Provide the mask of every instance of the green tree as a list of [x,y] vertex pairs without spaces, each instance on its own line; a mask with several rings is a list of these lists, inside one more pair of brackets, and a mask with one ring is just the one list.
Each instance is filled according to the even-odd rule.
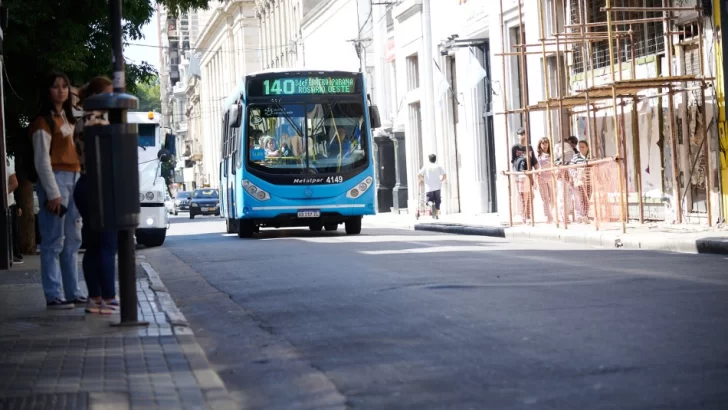
[[158,77],[151,82],[141,83],[137,85],[137,96],[139,99],[139,111],[148,111],[161,112],[161,104],[160,83]]
[[[80,85],[97,75],[111,75],[111,45],[108,1],[94,0],[4,0],[3,4],[8,10],[10,20],[4,34],[4,56],[5,124],[9,152],[15,152],[20,138],[27,138],[27,123],[39,110],[39,86],[47,72],[54,70],[62,71],[69,75],[74,85]],[[124,43],[142,39],[141,28],[150,21],[154,8],[153,0],[122,0]],[[21,180],[18,194],[24,217],[21,221],[21,244],[26,252],[34,251],[34,234],[32,204],[32,187],[24,178],[20,168],[18,174]],[[127,92],[137,94],[139,84],[151,81],[156,75],[154,68],[146,62],[138,64],[126,64]],[[159,0],[155,2],[167,6],[173,15],[192,8],[207,8],[208,0]]]

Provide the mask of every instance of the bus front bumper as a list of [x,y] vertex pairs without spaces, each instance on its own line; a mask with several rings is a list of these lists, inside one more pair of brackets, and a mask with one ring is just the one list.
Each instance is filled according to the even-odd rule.
[[164,203],[149,206],[146,204],[142,205],[140,209],[139,225],[136,230],[151,229],[167,229],[169,224],[169,216]]
[[341,205],[333,207],[324,205],[319,205],[307,204],[302,206],[254,207],[243,214],[243,219],[248,220],[253,220],[257,225],[271,227],[295,227],[308,226],[319,223],[325,225],[331,223],[342,223],[352,219],[360,218],[365,215],[375,215],[373,207],[370,208],[365,205],[352,204],[351,206]]

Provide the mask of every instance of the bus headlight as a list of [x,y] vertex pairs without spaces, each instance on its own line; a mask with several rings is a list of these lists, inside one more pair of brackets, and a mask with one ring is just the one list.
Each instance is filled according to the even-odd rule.
[[252,196],[257,199],[261,201],[265,201],[271,199],[270,194],[256,186],[249,181],[244,179],[241,183],[244,189]]
[[139,199],[140,201],[144,201],[145,197],[146,196],[142,193],[139,194]]
[[154,200],[155,195],[154,194],[153,192],[146,192],[145,196],[147,200],[151,201]]
[[359,197],[371,187],[373,183],[373,177],[369,176],[363,180],[354,187],[347,192],[346,197],[351,199],[355,199]]

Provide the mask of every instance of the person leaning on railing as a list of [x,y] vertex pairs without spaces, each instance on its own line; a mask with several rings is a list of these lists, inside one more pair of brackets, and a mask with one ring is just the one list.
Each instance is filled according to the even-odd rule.
[[592,183],[590,179],[590,170],[586,165],[590,157],[590,149],[587,141],[583,140],[578,142],[578,152],[572,158],[569,165],[584,165],[577,168],[573,168],[568,171],[575,190],[576,208],[576,222],[589,223],[590,199],[592,192]]

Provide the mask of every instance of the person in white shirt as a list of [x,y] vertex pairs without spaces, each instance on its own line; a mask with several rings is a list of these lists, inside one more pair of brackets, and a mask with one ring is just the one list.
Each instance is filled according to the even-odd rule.
[[426,201],[434,203],[436,212],[433,216],[436,220],[439,217],[441,201],[441,189],[442,183],[446,178],[446,174],[443,168],[436,163],[436,154],[431,154],[428,156],[430,163],[425,165],[418,173],[418,178],[420,182],[424,182],[426,197]]
[[8,204],[11,214],[12,243],[13,255],[13,264],[23,264],[23,258],[19,248],[18,218],[21,214],[14,197],[14,192],[18,186],[18,181],[16,175],[14,158],[8,156],[6,159],[6,175],[8,191],[8,197],[7,195]]

